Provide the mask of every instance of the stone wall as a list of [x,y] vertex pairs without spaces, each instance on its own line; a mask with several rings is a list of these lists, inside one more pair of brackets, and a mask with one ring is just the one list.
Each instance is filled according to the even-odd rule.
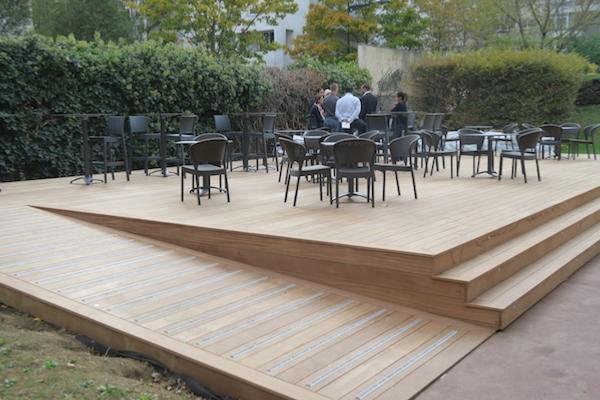
[[382,110],[388,110],[392,108],[395,102],[395,94],[400,90],[405,91],[409,96],[409,103],[413,93],[411,77],[411,67],[420,57],[420,53],[411,51],[385,48],[367,45],[358,45],[358,63],[360,67],[368,69],[373,78],[372,84],[374,93],[380,98],[380,103]]

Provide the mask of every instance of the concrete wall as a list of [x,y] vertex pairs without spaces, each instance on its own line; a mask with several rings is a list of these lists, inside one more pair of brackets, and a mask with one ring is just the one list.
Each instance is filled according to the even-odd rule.
[[411,77],[411,67],[420,57],[420,53],[411,51],[385,48],[366,45],[358,45],[358,63],[360,67],[368,69],[373,78],[372,84],[374,93],[378,95],[380,99],[381,109],[388,110],[392,108],[395,102],[395,93],[401,90],[407,92],[409,96],[409,103],[413,93]]

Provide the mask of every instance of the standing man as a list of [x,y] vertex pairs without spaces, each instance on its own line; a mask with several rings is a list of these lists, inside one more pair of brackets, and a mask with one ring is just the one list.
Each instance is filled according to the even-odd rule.
[[324,126],[330,128],[332,132],[339,132],[341,129],[340,122],[336,117],[336,113],[337,103],[339,99],[338,94],[339,87],[337,83],[332,83],[330,86],[330,94],[326,96],[323,103],[324,119]]
[[360,99],[361,105],[361,112],[359,116],[361,120],[366,121],[366,115],[376,113],[377,109],[378,100],[376,96],[372,94],[370,84],[363,84],[361,88],[362,95]]
[[408,119],[408,115],[407,113],[408,109],[407,104],[407,95],[404,91],[399,91],[396,96],[396,104],[390,112],[398,112],[403,114],[398,114],[394,116],[394,137],[398,137],[402,136],[407,128]]
[[336,105],[336,118],[340,121],[342,129],[358,130],[359,134],[365,132],[367,127],[365,122],[359,118],[361,110],[361,101],[352,94],[352,87],[348,86],[345,91],[345,95],[339,99]]

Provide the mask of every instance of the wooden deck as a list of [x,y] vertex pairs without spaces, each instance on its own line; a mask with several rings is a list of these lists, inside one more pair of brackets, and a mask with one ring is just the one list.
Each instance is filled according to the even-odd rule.
[[[217,391],[246,399],[263,398],[307,399],[403,399],[415,394],[498,329],[507,326],[600,251],[600,163],[584,160],[542,161],[542,181],[460,177],[451,181],[448,170],[418,180],[419,199],[414,201],[407,176],[401,176],[402,197],[396,197],[394,179],[388,179],[387,202],[378,201],[374,209],[359,201],[342,203],[339,209],[319,201],[317,185],[302,180],[298,207],[283,203],[283,188],[275,173],[230,173],[231,204],[221,194],[203,200],[200,208],[192,194],[179,202],[179,177],[146,176],[137,171],[127,183],[122,174],[113,182],[89,186],[69,185],[67,178],[0,184],[0,300],[117,348],[141,352],[206,383]],[[376,182],[376,197],[380,199],[381,181]]]
[[408,399],[487,338],[492,330],[390,304],[386,304],[302,281],[263,271],[231,261],[102,229],[26,207],[6,207],[0,210],[0,300],[49,321],[87,335],[116,348],[136,351],[157,359],[176,371],[193,376],[215,390],[249,399],[285,398],[290,399]]

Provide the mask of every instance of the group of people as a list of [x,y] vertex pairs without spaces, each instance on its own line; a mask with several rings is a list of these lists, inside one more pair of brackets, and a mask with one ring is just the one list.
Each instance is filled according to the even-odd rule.
[[[353,95],[353,88],[349,86],[345,88],[343,96],[339,97],[339,85],[333,82],[328,90],[320,90],[315,96],[314,102],[310,108],[311,128],[327,127],[334,132],[348,130],[353,132],[364,133],[367,129],[366,116],[377,112],[378,98],[372,93],[369,85],[364,83],[361,87],[361,94],[360,98]],[[398,92],[396,98],[396,104],[391,111],[396,112],[403,112],[407,111],[407,95],[403,92]],[[396,126],[396,130],[405,128]]]

